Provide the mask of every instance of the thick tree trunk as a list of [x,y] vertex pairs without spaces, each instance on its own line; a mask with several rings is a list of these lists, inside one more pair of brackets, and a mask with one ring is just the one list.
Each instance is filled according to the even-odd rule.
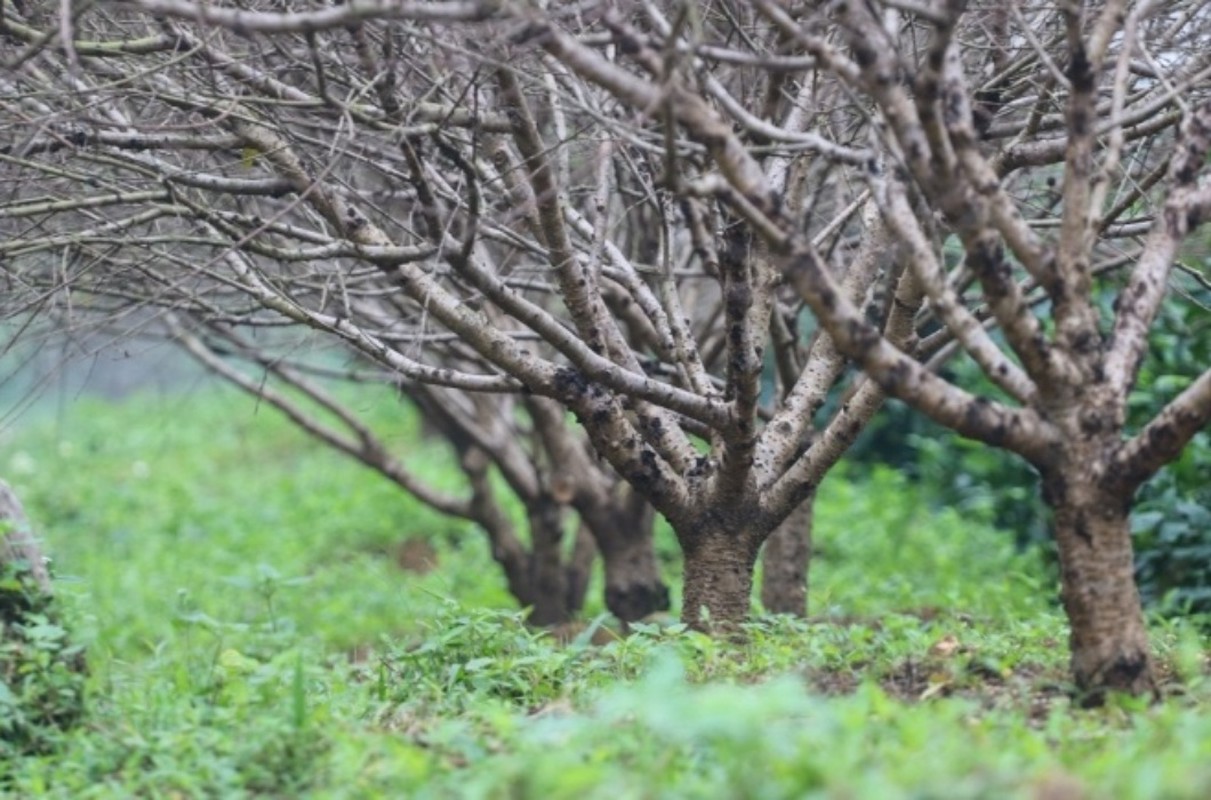
[[1135,577],[1129,522],[1129,498],[1115,496],[1079,480],[1078,469],[1070,469],[1067,475],[1047,479],[1044,486],[1055,510],[1055,531],[1061,568],[1062,600],[1070,624],[1071,670],[1083,705],[1099,705],[1109,690],[1139,695],[1156,693],[1150,647]]
[[637,621],[654,613],[669,610],[670,600],[668,587],[662,579],[650,535],[646,537],[619,537],[611,540],[609,550],[602,550],[606,581],[605,602],[608,610],[623,622]]
[[608,610],[622,622],[634,622],[654,613],[668,610],[670,606],[669,591],[661,576],[653,542],[654,512],[645,500],[628,490],[622,498],[617,493],[611,494],[612,503],[582,510],[582,518],[593,534],[603,559],[605,582],[605,603]]
[[754,569],[759,545],[752,544],[747,536],[713,532],[708,535],[694,536],[691,540],[682,539],[684,555],[684,580],[682,621],[693,628],[706,631],[725,631],[746,620],[750,611]]
[[813,495],[806,499],[771,535],[764,545],[762,560],[763,572],[761,599],[765,610],[770,613],[806,617],[808,578],[811,550]]

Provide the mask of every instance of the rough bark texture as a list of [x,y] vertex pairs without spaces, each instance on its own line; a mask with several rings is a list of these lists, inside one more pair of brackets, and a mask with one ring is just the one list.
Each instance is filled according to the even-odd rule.
[[750,609],[754,570],[758,548],[739,536],[728,536],[724,532],[694,537],[692,544],[684,544],[684,584],[682,621],[693,628],[706,631],[725,631],[748,619]]
[[1064,476],[1046,476],[1045,489],[1055,508],[1055,532],[1061,568],[1062,601],[1070,623],[1071,670],[1083,705],[1099,705],[1109,691],[1140,695],[1156,693],[1149,642],[1135,580],[1128,514],[1130,499],[1099,491],[1074,467]]
[[652,540],[654,513],[646,500],[629,491],[625,497],[615,497],[616,502],[593,508],[591,514],[582,509],[582,518],[592,531],[603,560],[605,583],[605,601],[607,609],[622,622],[636,621],[656,612],[667,611],[671,605],[668,588],[662,579]]
[[763,573],[761,602],[768,613],[807,616],[807,593],[811,548],[813,495],[801,505],[776,529],[765,544],[762,557]]

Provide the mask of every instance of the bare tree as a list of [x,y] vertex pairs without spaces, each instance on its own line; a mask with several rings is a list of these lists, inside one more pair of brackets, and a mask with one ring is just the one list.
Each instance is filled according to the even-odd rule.
[[[17,188],[3,215],[31,221],[3,245],[20,258],[12,279],[52,297],[81,286],[112,301],[183,307],[207,320],[243,320],[263,310],[335,335],[408,380],[477,392],[513,392],[552,399],[575,412],[599,455],[670,520],[687,558],[683,617],[701,627],[747,615],[752,571],[761,542],[805,501],[888,391],[961,434],[1016,452],[1036,467],[1054,509],[1077,685],[1096,701],[1107,688],[1146,693],[1154,688],[1147,637],[1131,570],[1130,496],[1211,417],[1211,371],[1139,431],[1125,431],[1123,408],[1181,239],[1207,215],[1211,187],[1201,173],[1211,137],[1209,12],[1200,2],[1010,3],[916,2],[589,3],[544,11],[524,4],[468,1],[277,6],[267,10],[175,0],[128,0],[120,9],[13,30],[25,43],[4,99],[28,132],[5,156],[17,176],[52,188],[50,198]],[[938,378],[929,366],[952,355],[974,360],[996,389],[985,397]],[[845,375],[848,356],[871,377],[853,381],[831,419],[815,418]],[[459,360],[428,361],[430,330],[457,340]],[[170,251],[186,243],[212,255],[184,263]],[[820,324],[806,340],[800,302]],[[1113,310],[1098,305],[1102,292],[1118,295]],[[763,394],[767,362],[778,384]]]
[[[586,480],[567,495],[589,528],[636,530],[648,499],[670,520],[687,554],[686,617],[696,624],[743,619],[748,610],[753,564],[761,543],[811,492],[879,403],[878,390],[860,393],[816,434],[812,415],[844,373],[844,360],[824,335],[800,342],[801,308],[749,226],[709,198],[675,195],[659,182],[666,156],[708,180],[701,147],[629,112],[557,62],[530,52],[513,65],[469,56],[466,38],[449,46],[422,24],[341,29],[329,47],[313,36],[255,39],[100,13],[79,18],[69,54],[46,46],[48,35],[10,17],[9,28],[29,45],[9,95],[24,137],[8,154],[15,186],[3,217],[17,222],[6,244],[17,267],[9,273],[35,305],[63,308],[86,295],[90,311],[113,319],[134,307],[164,308],[208,327],[306,325],[338,337],[407,385],[486,393],[521,392],[528,418],[548,442],[560,427],[548,397],[577,413],[599,454],[635,488],[631,502],[620,506]],[[793,154],[827,143],[806,133],[789,150],[771,149],[770,163],[814,224],[819,245],[857,259],[846,291],[863,303],[879,281],[894,287],[899,269],[883,262],[880,240],[860,241],[856,219],[875,208],[839,183],[822,196]],[[760,406],[765,340],[775,343],[779,402]],[[892,335],[908,339],[919,292],[871,313],[893,311]],[[784,610],[800,608],[807,549],[799,547]],[[820,178],[837,163],[860,164],[862,151],[828,144]],[[347,451],[386,463],[354,427]],[[430,412],[484,403],[443,394]],[[555,465],[565,479],[577,470],[573,448]],[[106,82],[128,72],[136,82],[111,89]],[[72,197],[93,180],[99,192]],[[508,430],[511,411],[493,413]],[[621,546],[623,564],[639,557]],[[34,85],[62,87],[49,95]]]

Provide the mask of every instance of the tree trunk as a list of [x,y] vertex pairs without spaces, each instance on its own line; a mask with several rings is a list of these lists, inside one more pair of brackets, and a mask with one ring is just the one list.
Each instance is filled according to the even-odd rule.
[[784,614],[806,617],[808,578],[811,550],[813,494],[806,499],[773,533],[765,543],[762,557],[763,573],[761,600],[766,611],[775,614]]
[[1134,576],[1134,560],[1130,536],[1129,515],[1130,499],[1107,492],[1080,480],[1079,464],[1062,475],[1045,478],[1045,491],[1055,510],[1055,531],[1061,569],[1062,600],[1070,625],[1071,669],[1082,705],[1100,705],[1109,690],[1137,695],[1155,694],[1157,690],[1152,668],[1151,651]]
[[684,579],[682,621],[693,628],[705,631],[725,631],[746,620],[750,611],[753,575],[759,545],[752,544],[747,536],[713,532],[708,535],[696,536],[689,540],[682,538],[684,557]]
[[531,608],[529,620],[533,625],[548,626],[568,622],[582,606],[595,551],[591,541],[576,540],[568,565],[563,561],[564,506],[546,492],[532,499],[524,498],[530,533],[530,546],[528,550],[517,535],[512,522],[496,500],[489,476],[490,463],[486,453],[474,446],[460,446],[460,465],[472,489],[471,516],[486,532],[492,547],[492,556],[505,572],[508,589],[521,606]]
[[568,583],[569,576],[563,561],[562,547],[564,532],[562,507],[552,499],[544,497],[527,504],[527,515],[530,527],[531,547],[528,603],[531,607],[529,620],[533,625],[548,626],[569,622],[574,615]]
[[638,621],[650,615],[670,608],[669,589],[662,579],[653,543],[654,512],[646,500],[627,489],[621,496],[616,492],[611,494],[612,503],[581,509],[582,518],[594,536],[603,559],[605,582],[605,603],[608,610],[622,622]]
[[565,583],[568,609],[571,614],[578,614],[583,608],[591,576],[593,561],[597,558],[598,549],[592,536],[582,525],[578,530],[571,555],[565,568]]

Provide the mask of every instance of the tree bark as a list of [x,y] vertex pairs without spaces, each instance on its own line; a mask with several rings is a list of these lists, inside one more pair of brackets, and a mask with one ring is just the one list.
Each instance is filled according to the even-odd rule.
[[563,562],[563,506],[547,493],[535,498],[524,498],[531,539],[529,550],[516,534],[512,522],[495,499],[489,476],[489,462],[485,453],[477,447],[465,447],[460,452],[460,465],[472,488],[471,515],[486,533],[491,544],[493,558],[503,569],[509,591],[521,606],[531,608],[529,622],[540,627],[568,622],[582,606],[594,550],[591,545],[578,539],[568,565]]
[[712,532],[706,535],[695,536],[688,541],[683,538],[684,564],[684,580],[682,621],[692,628],[708,632],[726,631],[745,621],[749,617],[755,563],[759,547],[747,535],[728,535],[724,532]]
[[530,596],[527,603],[531,608],[529,620],[533,625],[548,626],[570,621],[575,611],[571,607],[568,580],[569,576],[562,559],[562,546],[564,531],[562,507],[552,499],[544,497],[527,504],[527,515],[530,529],[531,543],[529,586]]
[[596,543],[590,532],[582,525],[578,528],[572,552],[565,568],[565,586],[568,610],[571,615],[577,614],[583,609],[591,576],[593,563],[599,553]]
[[654,613],[668,610],[670,606],[669,589],[662,579],[653,543],[654,512],[647,501],[626,488],[621,496],[617,490],[609,495],[613,502],[581,508],[582,518],[592,532],[602,556],[605,576],[605,603],[608,610],[622,622],[638,621]]
[[1157,693],[1148,638],[1139,594],[1134,577],[1134,564],[1129,522],[1130,499],[1100,489],[1089,481],[1082,481],[1078,463],[1069,468],[1066,475],[1045,476],[1045,495],[1055,509],[1055,531],[1061,569],[1062,602],[1070,624],[1071,669],[1082,705],[1100,705],[1110,691],[1140,695]]
[[762,557],[763,573],[761,600],[766,611],[775,614],[786,614],[801,617],[806,616],[808,579],[811,552],[813,493],[777,528],[765,543]]

